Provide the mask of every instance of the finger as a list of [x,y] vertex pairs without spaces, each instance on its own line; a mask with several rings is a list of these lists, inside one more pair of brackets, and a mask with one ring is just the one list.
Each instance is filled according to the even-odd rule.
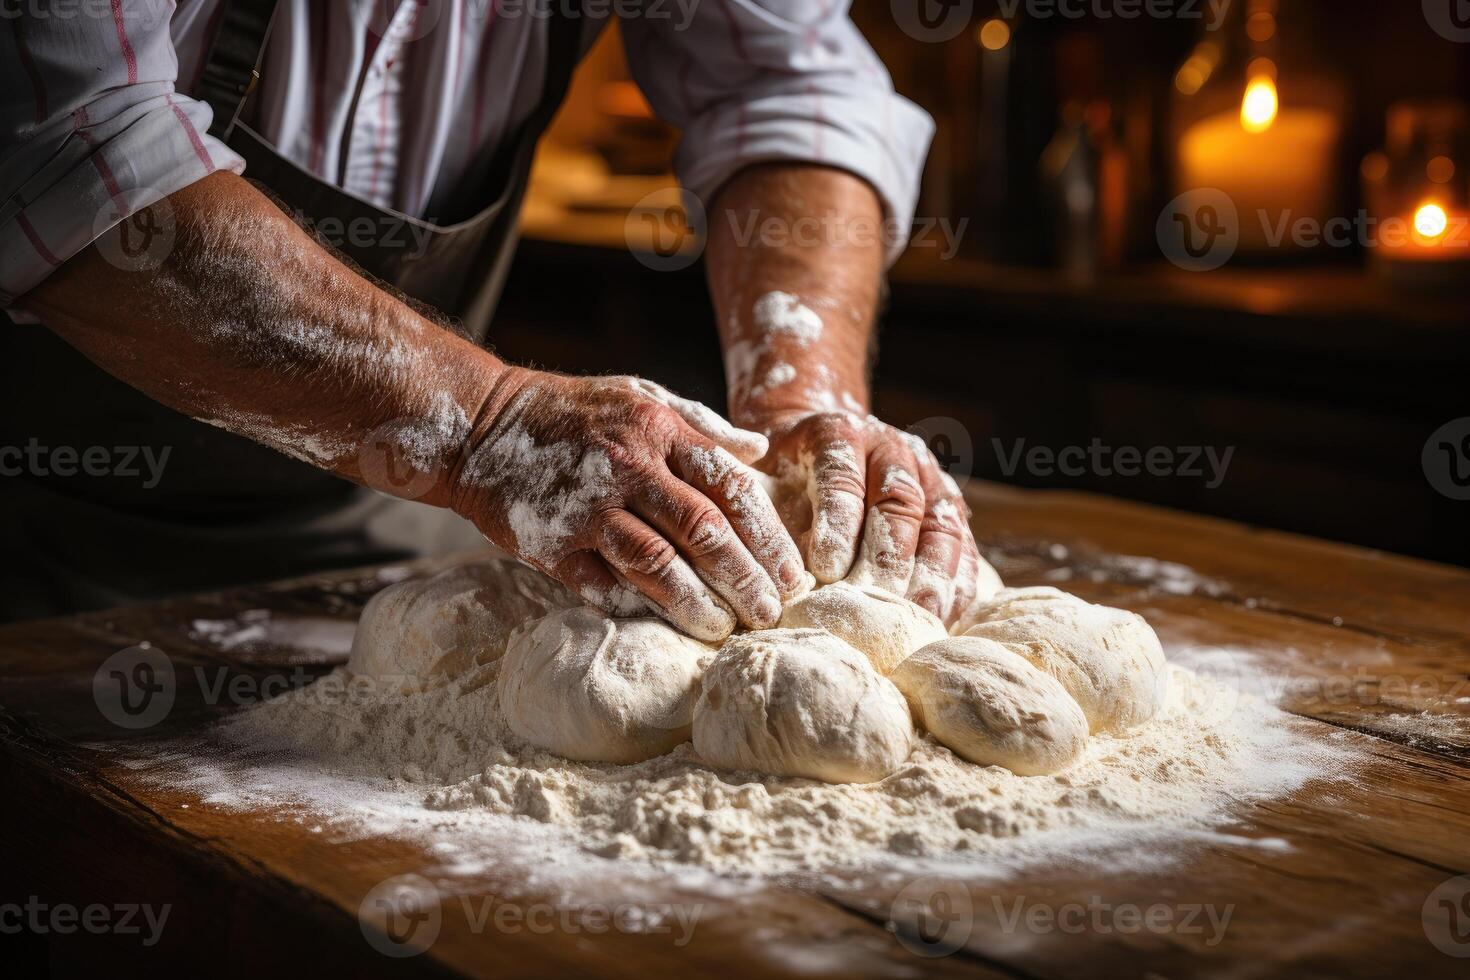
[[620,510],[607,513],[603,518],[600,530],[600,552],[611,568],[658,606],[658,614],[691,636],[710,642],[722,640],[734,630],[737,619],[719,597],[710,590],[678,553],[672,544],[632,513]]
[[946,625],[952,626],[963,621],[971,609],[981,598],[979,586],[980,579],[979,570],[984,563],[972,538],[963,550],[956,579],[956,588],[952,618],[946,620]]
[[705,583],[714,589],[732,608],[741,624],[753,629],[766,629],[775,625],[781,613],[781,599],[772,580],[747,549],[725,516],[710,498],[669,473],[632,497],[630,509],[649,524],[671,543]]
[[810,493],[812,500],[812,525],[806,541],[806,564],[820,583],[831,583],[847,577],[855,559],[863,523],[865,478],[859,451],[861,444],[854,432],[825,440],[815,454],[811,462]]
[[856,581],[886,589],[900,596],[906,595],[914,567],[918,539],[925,512],[924,492],[917,476],[918,463],[908,445],[900,439],[882,439],[870,450],[866,477],[867,511],[861,551],[850,577]]
[[805,580],[805,570],[799,549],[782,522],[775,505],[756,472],[721,448],[682,444],[674,448],[669,461],[675,474],[718,507],[728,520],[739,540],[776,588],[779,600],[789,599],[799,591]]
[[764,435],[737,427],[703,403],[679,396],[653,382],[634,378],[634,385],[641,392],[675,411],[689,426],[727,451],[743,463],[752,463],[766,455],[770,444]]
[[[964,510],[963,500],[950,496],[945,483],[937,478],[937,468],[920,460],[921,479],[927,503],[916,550],[913,575],[909,583],[908,598],[949,624],[957,614],[955,607],[961,574],[961,560],[967,547],[974,548]],[[968,570],[970,589],[973,593],[974,568]]]
[[553,568],[544,569],[550,576],[569,588],[585,602],[612,616],[626,617],[656,615],[658,609],[642,594],[619,578],[598,552],[582,550],[565,555]]

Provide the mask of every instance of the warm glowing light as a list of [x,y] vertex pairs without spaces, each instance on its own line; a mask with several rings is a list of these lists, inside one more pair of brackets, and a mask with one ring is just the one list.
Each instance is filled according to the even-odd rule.
[[1191,61],[1182,66],[1176,74],[1175,84],[1177,89],[1185,95],[1195,95],[1202,87],[1205,80],[1205,73]]
[[1430,240],[1437,240],[1444,236],[1448,228],[1448,216],[1444,209],[1437,204],[1429,203],[1420,206],[1415,213],[1413,221],[1415,230],[1422,238]]
[[1011,37],[1011,29],[1006,22],[997,18],[986,21],[980,28],[978,32],[978,39],[981,46],[987,50],[998,51],[1006,47]]
[[1276,33],[1276,19],[1272,13],[1263,11],[1250,15],[1247,21],[1246,31],[1250,39],[1260,44],[1270,40]]
[[1379,152],[1374,152],[1367,155],[1362,161],[1361,172],[1365,180],[1375,183],[1382,181],[1387,177],[1389,166],[1386,155]]
[[1448,156],[1438,155],[1429,161],[1426,168],[1427,175],[1430,181],[1442,184],[1450,182],[1454,178],[1456,171],[1455,163]]
[[1248,84],[1241,106],[1241,124],[1248,132],[1259,133],[1266,131],[1273,125],[1278,113],[1278,99],[1276,85],[1270,78],[1258,77]]

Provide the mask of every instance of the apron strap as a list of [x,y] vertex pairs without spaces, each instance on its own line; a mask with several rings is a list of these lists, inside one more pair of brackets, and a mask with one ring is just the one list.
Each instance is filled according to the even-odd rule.
[[210,134],[223,141],[227,140],[234,127],[244,103],[259,77],[258,70],[277,0],[223,0],[222,15],[200,79],[197,96],[213,108],[213,120],[209,129]]

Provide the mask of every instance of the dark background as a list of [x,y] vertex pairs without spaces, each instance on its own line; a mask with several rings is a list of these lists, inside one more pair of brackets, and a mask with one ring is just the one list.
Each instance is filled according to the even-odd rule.
[[[1362,248],[1317,248],[1309,254],[1236,261],[1213,273],[1185,273],[1162,260],[1151,223],[1171,194],[1169,129],[1174,72],[1202,34],[1198,23],[1171,19],[1023,18],[1014,31],[1015,59],[1002,146],[977,146],[977,106],[984,104],[975,29],[999,8],[976,3],[966,29],[944,44],[920,43],[898,28],[887,3],[859,0],[853,14],[892,71],[898,88],[933,114],[939,127],[917,213],[971,219],[962,254],[944,261],[932,250],[913,250],[892,270],[875,377],[876,412],[899,427],[936,417],[955,472],[1027,486],[1096,491],[1460,564],[1470,564],[1470,505],[1435,491],[1420,460],[1427,440],[1442,424],[1469,415],[1470,320],[1464,283],[1396,288],[1383,281]],[[637,372],[716,405],[724,403],[719,353],[701,265],[674,272],[651,270],[617,241],[589,245],[587,229],[575,215],[561,228],[539,223],[523,241],[493,341],[501,355],[571,372]],[[1363,206],[1357,173],[1363,155],[1382,145],[1388,106],[1405,99],[1466,99],[1470,45],[1448,42],[1430,29],[1419,3],[1317,3],[1281,0],[1284,55],[1310,57],[1339,84],[1344,106],[1335,208],[1350,215]],[[1058,272],[1058,248],[1036,162],[1056,131],[1068,93],[1106,102],[1153,137],[1129,174],[1137,190],[1122,264],[1079,277]],[[1019,440],[1056,450],[1096,440],[1112,447],[1234,447],[1225,481],[1211,490],[1206,476],[1064,475],[1001,467]],[[1008,187],[998,198],[985,183],[1002,170]]]

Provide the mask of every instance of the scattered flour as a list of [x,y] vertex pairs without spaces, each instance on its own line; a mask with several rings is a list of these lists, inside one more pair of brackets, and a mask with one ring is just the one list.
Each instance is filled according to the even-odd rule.
[[1185,840],[1214,832],[1241,802],[1283,794],[1340,763],[1300,731],[1298,722],[1267,704],[1179,667],[1172,670],[1168,702],[1157,718],[1127,736],[1093,736],[1078,764],[1056,775],[1021,777],[1001,768],[968,764],[926,736],[903,767],[877,783],[845,785],[711,770],[701,764],[690,744],[632,767],[576,763],[530,748],[509,732],[498,712],[494,662],[454,684],[404,696],[356,690],[341,669],[307,687],[235,715],[219,729],[228,749],[204,768],[189,762],[162,777],[194,787],[212,804],[245,808],[272,805],[297,807],[314,819],[335,818],[336,833],[424,835],[441,825],[467,821],[515,843],[517,862],[552,867],[616,857],[620,865],[757,877],[817,869],[908,867],[935,861],[954,872],[1095,851],[1100,839],[1120,844],[1155,838]]

